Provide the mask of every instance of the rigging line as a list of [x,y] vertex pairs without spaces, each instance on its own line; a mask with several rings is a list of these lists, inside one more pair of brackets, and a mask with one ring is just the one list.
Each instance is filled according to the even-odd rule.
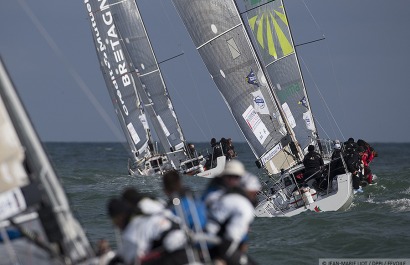
[[47,43],[54,53],[60,60],[65,66],[68,71],[74,80],[81,89],[88,99],[92,104],[100,116],[105,122],[118,140],[122,141],[123,135],[111,119],[103,107],[94,95],[81,77],[78,73],[65,57],[61,50],[53,39],[42,25],[38,19],[24,0],[18,0],[18,2],[30,19]]
[[306,9],[310,15],[315,24],[317,28],[321,33],[323,37],[324,39],[325,37],[325,36],[322,30],[316,20],[312,13],[306,4],[307,3],[303,0],[301,0],[305,6],[306,8]]
[[[330,58],[330,62],[332,67],[332,72],[335,79],[336,80],[337,90],[340,99],[341,97],[340,88],[340,84],[341,83],[337,82],[334,65],[330,52],[329,47],[327,44],[325,41],[327,49],[329,58]],[[325,34],[324,34],[322,29],[317,21],[313,15],[307,4],[305,0],[301,0],[301,1],[304,5],[306,9],[310,15],[312,19],[318,30],[318,32],[319,30],[324,38],[325,38]],[[341,132],[340,128],[338,128],[344,140],[345,138],[342,132]],[[345,114],[344,108],[342,107],[341,109],[343,110],[343,114]],[[340,102],[339,100],[338,102]]]
[[325,129],[324,131],[324,129],[318,120],[314,118],[315,120],[315,122],[317,122],[319,126],[328,138],[329,139],[331,139],[329,135],[327,133]]
[[164,60],[160,62],[158,62],[159,65],[163,63],[178,57],[184,55],[184,53],[182,52],[179,54]]
[[[326,42],[327,53],[328,51],[329,60],[331,65],[333,77],[335,81],[337,91],[338,95],[338,98],[342,99],[341,86],[341,85],[338,79],[337,78],[333,60],[331,54],[329,46]],[[343,105],[341,105],[342,100],[339,100],[337,101],[342,111],[343,116],[343,120],[346,121],[346,113],[345,109]],[[345,139],[346,139],[343,134],[341,131],[342,138]]]
[[209,39],[209,40],[203,43],[197,47],[195,48],[198,50],[202,49],[201,48],[215,40],[231,31],[243,25],[241,24],[243,23],[240,23],[228,29],[214,37]]
[[[186,68],[188,68],[189,74],[191,81],[194,85],[196,97],[197,97],[197,101],[200,103],[203,119],[204,120],[208,130],[209,130],[209,135],[214,135],[214,133],[211,128],[208,118],[206,114],[202,99],[201,98],[199,94],[199,89],[193,77],[192,68],[187,66],[189,66],[189,64],[187,61],[186,57],[183,57],[184,63]],[[165,10],[164,4],[162,0],[159,0],[161,4],[162,8],[161,9],[165,16],[164,16],[167,20],[168,21],[167,25],[172,25],[170,17],[168,12],[165,12],[166,8]],[[193,116],[193,120],[200,130],[203,136],[207,138],[207,137],[202,129],[202,126],[199,126],[196,119]],[[177,36],[176,31],[174,27],[171,27],[171,31],[173,32],[172,36]],[[192,116],[192,112],[188,110],[188,111]],[[181,18],[178,13],[179,20],[180,19],[181,21]],[[173,3],[173,5],[175,11],[175,7]],[[179,46],[181,46],[181,43],[179,43]]]
[[[197,85],[197,81],[196,83],[193,77],[192,69],[193,68],[189,67],[189,63],[188,63],[186,58],[184,58],[185,67],[188,68],[190,78],[192,83],[194,84],[197,100],[200,104],[203,116],[206,123],[206,125],[210,134],[210,135],[214,135],[215,133],[210,125],[210,123],[204,107],[203,101],[199,93],[200,90]],[[206,137],[205,134],[204,136]]]
[[320,41],[325,40],[325,37],[322,38],[306,42],[299,44],[293,45],[296,47],[297,47],[313,43]]
[[169,84],[173,87],[173,90],[175,90],[179,98],[182,99],[181,101],[186,111],[194,122],[197,127],[198,127],[201,132],[202,136],[207,137],[205,133],[202,129],[202,128],[195,117],[193,116],[192,111],[191,112],[186,104],[185,104],[183,99],[181,95],[175,85],[171,79],[168,79],[167,82]]
[[302,57],[301,60],[303,64],[307,70],[307,71],[312,79],[313,82],[321,98],[334,122],[339,131],[343,138],[344,138],[344,136],[339,126],[330,109],[321,92],[317,84],[314,79],[312,74],[306,64]]

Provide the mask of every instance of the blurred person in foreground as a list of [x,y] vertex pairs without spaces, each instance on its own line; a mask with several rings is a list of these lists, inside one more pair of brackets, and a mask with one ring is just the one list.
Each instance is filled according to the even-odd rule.
[[243,165],[240,161],[234,160],[228,162],[225,170],[220,177],[225,180],[224,185],[219,191],[219,197],[213,201],[208,211],[208,221],[206,226],[206,230],[209,234],[217,236],[221,238],[221,242],[210,247],[210,253],[212,258],[218,262],[223,262],[228,265],[239,264],[249,265],[256,264],[247,254],[247,241],[249,228],[254,219],[254,208],[257,203],[257,193],[262,188],[258,178],[245,170]]
[[133,188],[128,188],[123,193],[121,198],[114,198],[110,199],[107,205],[108,213],[113,223],[121,231],[121,246],[116,257],[108,264],[122,264],[129,265],[133,264],[150,265],[171,265],[184,264],[188,263],[185,248],[187,245],[187,238],[185,232],[180,229],[178,221],[172,218],[167,212],[162,205],[154,199],[143,195]]

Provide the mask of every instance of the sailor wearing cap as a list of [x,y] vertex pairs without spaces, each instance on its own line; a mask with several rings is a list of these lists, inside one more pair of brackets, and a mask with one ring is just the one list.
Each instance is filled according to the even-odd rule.
[[241,244],[247,236],[249,228],[254,219],[254,204],[257,192],[262,188],[258,178],[254,175],[246,171],[242,163],[236,160],[232,160],[227,163],[226,168],[221,176],[225,181],[225,185],[231,185],[228,189],[227,187],[221,196],[214,202],[209,210],[209,219],[206,228],[207,232],[222,238],[222,243],[210,250],[211,256],[220,258],[233,263],[231,264],[242,264],[238,261],[245,259],[247,262],[243,264],[251,264],[249,258],[245,253],[241,251],[242,247]]
[[225,168],[221,174],[211,180],[208,186],[205,190],[202,196],[202,200],[203,200],[207,208],[210,209],[213,203],[217,201],[221,196],[223,194],[229,189],[239,186],[240,182],[240,177],[244,175],[246,171],[243,163],[237,160],[232,160],[227,162]]

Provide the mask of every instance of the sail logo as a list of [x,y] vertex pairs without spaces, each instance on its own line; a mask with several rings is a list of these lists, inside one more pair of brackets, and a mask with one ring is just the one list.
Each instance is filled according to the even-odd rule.
[[264,97],[261,91],[259,90],[256,91],[251,93],[253,97],[255,111],[256,111],[261,114],[269,114],[269,111]]
[[260,143],[263,144],[269,135],[269,133],[265,125],[261,119],[258,114],[252,106],[249,106],[242,115],[246,123]]
[[299,83],[297,82],[296,82],[284,87],[279,86],[281,85],[279,84],[277,84],[277,94],[281,102],[286,102],[290,96],[299,95],[298,97],[296,98],[301,98],[299,97],[300,95],[301,97],[300,92],[303,92]]
[[259,83],[255,74],[252,69],[251,69],[249,74],[247,75],[246,80],[249,84],[256,85],[258,87],[259,87]]
[[[259,14],[249,18],[248,21],[251,28],[255,36],[257,41],[261,48],[267,52],[269,56],[274,57],[275,60],[286,56],[294,52],[294,48],[291,40],[289,28],[287,19],[284,11],[283,6],[279,6],[268,11],[267,9]],[[259,12],[269,4],[262,7],[258,8]]]
[[270,151],[263,155],[260,160],[261,160],[262,164],[263,165],[264,165],[270,161],[273,158],[282,150],[282,146],[281,143],[278,143],[277,145],[273,147]]
[[305,96],[297,103],[302,105],[307,108],[308,108],[308,106],[306,96]]
[[[94,38],[96,43],[97,49],[100,59],[105,67],[113,86],[115,89],[115,93],[123,111],[127,117],[129,114],[128,109],[123,98],[120,88],[120,84],[116,80],[120,78],[122,87],[124,88],[131,84],[131,79],[124,56],[114,22],[113,16],[110,10],[110,6],[108,5],[106,0],[98,0],[100,3],[99,10],[93,11],[89,0],[85,0],[86,7],[90,17],[93,30],[95,34]],[[101,33],[103,32],[98,28],[95,14],[100,14],[101,26],[107,26],[108,28],[105,35],[106,36],[103,43]]]

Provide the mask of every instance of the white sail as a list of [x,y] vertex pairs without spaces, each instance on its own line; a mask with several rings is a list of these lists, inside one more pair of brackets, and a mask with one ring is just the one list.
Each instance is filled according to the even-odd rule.
[[[0,236],[3,241],[0,245],[0,251],[1,263],[10,264],[78,264],[87,260],[89,264],[97,264],[91,262],[95,255],[83,230],[73,215],[62,187],[36,133],[33,128],[0,58],[0,137],[3,141],[0,141]],[[17,231],[20,237],[12,240],[9,237],[9,232]]]

